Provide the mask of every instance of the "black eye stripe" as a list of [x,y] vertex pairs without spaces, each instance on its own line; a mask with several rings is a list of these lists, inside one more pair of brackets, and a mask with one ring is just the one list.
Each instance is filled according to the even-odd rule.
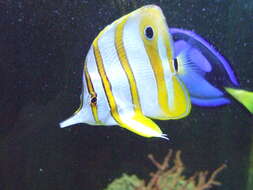
[[91,98],[91,102],[92,104],[96,104],[97,102],[97,97],[95,96]]
[[152,27],[148,26],[149,27],[146,27],[144,32],[146,37],[149,39],[152,39],[154,35],[154,33]]

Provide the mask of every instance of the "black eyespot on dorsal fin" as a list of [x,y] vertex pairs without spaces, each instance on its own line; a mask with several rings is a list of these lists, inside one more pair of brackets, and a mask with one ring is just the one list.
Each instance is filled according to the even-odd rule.
[[154,35],[154,32],[152,27],[151,26],[147,26],[144,31],[144,33],[146,37],[148,40],[152,40]]

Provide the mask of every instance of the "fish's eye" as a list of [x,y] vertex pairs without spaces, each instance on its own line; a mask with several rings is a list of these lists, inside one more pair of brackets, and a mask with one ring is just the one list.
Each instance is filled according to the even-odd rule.
[[151,26],[148,26],[144,29],[144,33],[146,37],[148,40],[152,40],[154,35],[154,32]]
[[97,102],[97,98],[98,97],[95,96],[91,97],[90,103],[92,104],[96,104]]
[[177,59],[174,59],[173,63],[174,61],[174,67],[176,72],[178,72],[178,63]]

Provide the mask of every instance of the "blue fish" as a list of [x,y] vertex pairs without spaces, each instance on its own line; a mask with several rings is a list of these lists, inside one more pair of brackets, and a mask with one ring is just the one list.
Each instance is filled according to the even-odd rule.
[[183,81],[189,91],[191,100],[193,104],[200,106],[209,107],[213,107],[217,106],[224,105],[231,103],[231,96],[242,104],[253,114],[253,92],[248,91],[241,89],[238,81],[233,70],[229,64],[221,54],[215,50],[216,49],[200,36],[191,31],[175,28],[170,28],[169,30],[172,36],[174,41],[175,65],[177,65],[178,73],[179,78]]

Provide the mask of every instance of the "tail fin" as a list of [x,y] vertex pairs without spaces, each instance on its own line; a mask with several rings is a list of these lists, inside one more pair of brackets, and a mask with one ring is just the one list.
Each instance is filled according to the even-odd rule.
[[248,91],[239,89],[229,88],[225,88],[226,91],[233,97],[242,104],[249,110],[252,115],[253,113],[253,92]]

